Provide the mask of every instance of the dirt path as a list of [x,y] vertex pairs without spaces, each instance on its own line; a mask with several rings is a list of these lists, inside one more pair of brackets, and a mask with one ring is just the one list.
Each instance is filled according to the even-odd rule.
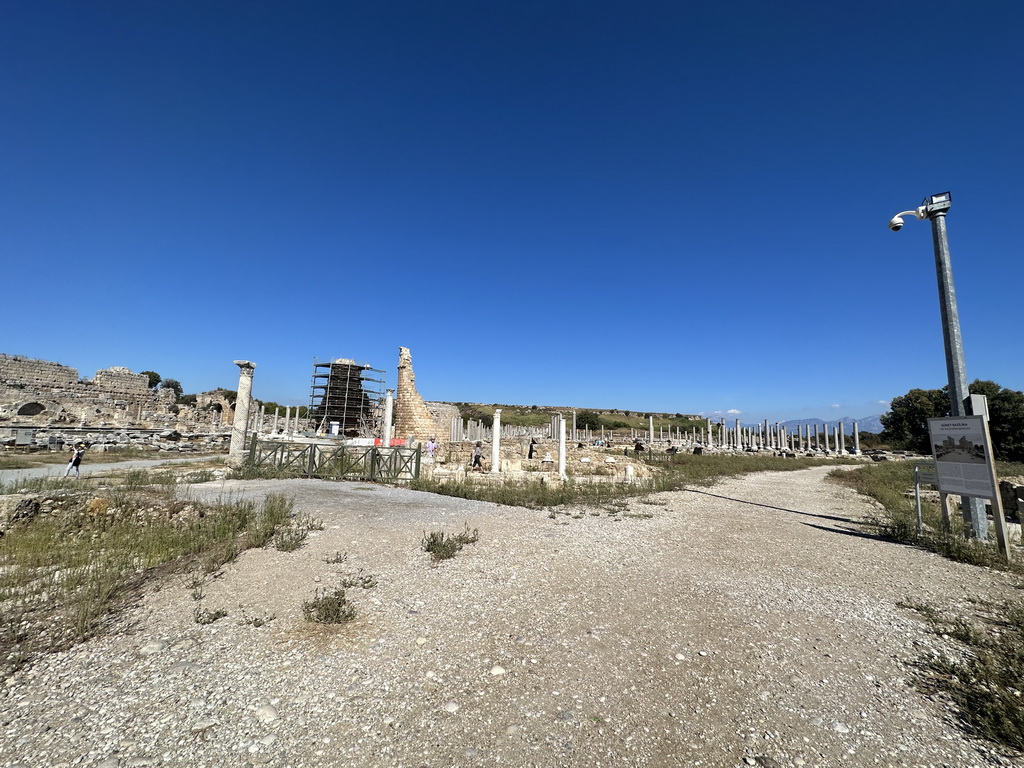
[[[3,697],[0,765],[97,765],[450,766],[971,766],[1020,764],[964,737],[944,703],[921,695],[910,681],[919,654],[952,651],[897,603],[909,598],[951,607],[1012,593],[1013,578],[878,540],[857,525],[871,508],[849,490],[825,481],[822,469],[746,476],[703,491],[668,493],[630,502],[626,516],[595,509],[557,515],[360,484],[294,480],[214,483],[195,487],[196,495],[260,495],[275,490],[295,497],[297,510],[323,519],[326,527],[295,553],[250,551],[205,587],[204,607],[226,609],[230,616],[208,626],[194,623],[191,589],[182,582],[151,593],[131,618],[131,629],[46,660],[11,681]],[[319,627],[302,621],[301,602],[361,569],[380,582],[371,590],[349,589],[359,615],[350,625]],[[464,523],[480,529],[480,541],[435,568],[417,546],[424,530],[460,531]],[[325,556],[347,551],[345,564],[328,565]],[[242,620],[271,615],[276,618],[261,628]]]
[[[203,461],[217,457],[209,455],[171,458],[166,456],[156,459],[133,459],[121,461],[89,461],[94,456],[90,456],[80,467],[80,475],[84,477],[92,474],[110,470],[157,467],[162,465]],[[66,462],[30,468],[10,469],[0,470],[0,484],[9,483],[34,478],[63,476],[67,468]],[[74,480],[73,474],[69,480]]]

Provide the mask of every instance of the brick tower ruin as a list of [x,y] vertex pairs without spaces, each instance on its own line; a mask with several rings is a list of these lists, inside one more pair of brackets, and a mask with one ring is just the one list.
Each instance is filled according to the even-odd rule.
[[441,442],[448,442],[450,428],[445,424],[442,429],[416,388],[410,349],[403,347],[399,347],[398,379],[394,413],[395,437],[401,439],[412,436],[414,440],[424,442],[434,436]]

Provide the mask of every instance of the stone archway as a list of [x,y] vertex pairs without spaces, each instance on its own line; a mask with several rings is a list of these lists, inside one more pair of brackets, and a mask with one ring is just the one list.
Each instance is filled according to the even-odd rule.
[[45,412],[47,407],[41,403],[32,401],[24,404],[17,410],[17,416],[36,416]]

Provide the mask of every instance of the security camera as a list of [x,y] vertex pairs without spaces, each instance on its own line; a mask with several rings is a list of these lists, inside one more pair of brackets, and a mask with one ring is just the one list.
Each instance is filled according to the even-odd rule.
[[901,216],[894,216],[890,221],[888,225],[889,229],[895,232],[900,230],[904,226],[904,222]]

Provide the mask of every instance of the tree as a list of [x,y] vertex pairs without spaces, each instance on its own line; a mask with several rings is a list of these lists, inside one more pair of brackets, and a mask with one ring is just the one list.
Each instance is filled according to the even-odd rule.
[[[889,413],[880,417],[884,428],[880,438],[896,447],[925,454],[932,453],[926,419],[950,416],[950,409],[947,389],[929,390],[915,389],[891,401]],[[988,398],[989,424],[995,458],[1002,461],[1024,461],[1024,393],[1005,388],[992,381],[977,380],[968,386],[970,393],[984,395]]]
[[168,378],[161,381],[160,386],[161,389],[169,389],[174,391],[177,399],[183,394],[183,388],[180,382],[175,379]]
[[601,427],[601,421],[599,415],[592,411],[579,411],[576,416],[576,424],[577,428],[582,429],[599,430]]
[[1024,462],[1024,392],[1007,389],[989,380],[977,380],[969,386],[971,394],[982,394],[988,398],[989,424],[995,458],[1002,461]]
[[142,371],[140,375],[146,375],[149,379],[149,385],[150,389],[156,389],[160,383],[162,378],[159,374],[153,371]]
[[883,427],[882,440],[896,447],[924,454],[931,454],[931,448],[928,434],[927,419],[949,415],[949,400],[945,389],[912,389],[905,395],[893,399],[890,404],[890,411],[881,417]]

